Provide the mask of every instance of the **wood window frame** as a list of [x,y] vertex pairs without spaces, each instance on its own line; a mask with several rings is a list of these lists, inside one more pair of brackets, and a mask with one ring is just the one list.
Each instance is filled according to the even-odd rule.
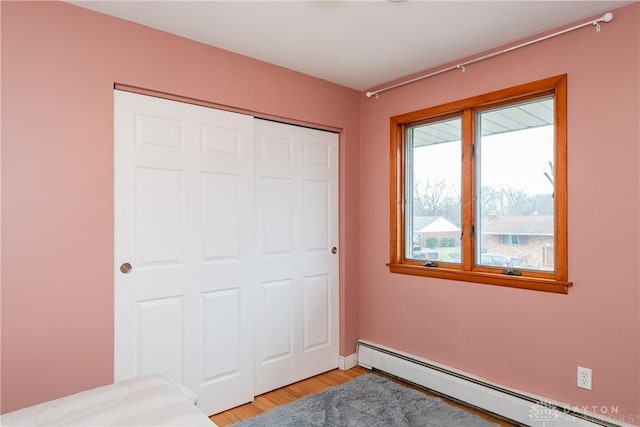
[[[567,190],[567,76],[564,74],[421,110],[392,117],[390,121],[390,229],[390,261],[388,265],[390,272],[404,274],[557,293],[567,294],[572,282],[568,281]],[[555,107],[554,116],[555,136],[554,183],[555,271],[549,272],[523,270],[520,276],[505,275],[500,268],[476,265],[474,236],[471,229],[475,219],[474,192],[474,162],[471,150],[474,138],[475,110],[505,105],[553,94]],[[422,266],[422,262],[406,257],[405,206],[406,189],[405,185],[407,150],[406,137],[408,128],[424,122],[461,114],[463,118],[462,137],[463,150],[462,181],[462,264],[442,263],[435,267]]]

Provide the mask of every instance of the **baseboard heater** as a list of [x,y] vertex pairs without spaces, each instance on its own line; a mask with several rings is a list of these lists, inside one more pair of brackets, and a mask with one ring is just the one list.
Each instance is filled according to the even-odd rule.
[[497,385],[470,374],[381,345],[359,339],[357,351],[358,364],[364,368],[379,370],[469,405],[481,409],[524,425],[536,427],[585,427],[598,426],[615,427],[632,425],[614,418],[587,412],[571,406]]

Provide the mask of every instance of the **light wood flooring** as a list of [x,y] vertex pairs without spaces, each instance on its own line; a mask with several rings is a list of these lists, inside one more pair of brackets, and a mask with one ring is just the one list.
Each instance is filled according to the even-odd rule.
[[[256,397],[254,401],[211,416],[210,419],[219,426],[223,427],[245,419],[254,417],[273,408],[286,404],[308,395],[320,392],[326,388],[346,382],[361,375],[373,372],[360,367],[356,367],[345,371],[336,369],[264,394]],[[484,412],[479,411],[451,400],[445,399],[451,404],[481,417],[490,422],[496,423],[503,427],[509,427],[518,426],[502,419],[496,418]],[[381,375],[418,390],[430,396],[437,395],[422,388],[403,382],[379,372],[372,371],[376,374]]]

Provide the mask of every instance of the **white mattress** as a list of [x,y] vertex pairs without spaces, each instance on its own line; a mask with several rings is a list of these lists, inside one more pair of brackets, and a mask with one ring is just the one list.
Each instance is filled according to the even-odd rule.
[[0,417],[0,425],[5,426],[201,426],[212,427],[216,425],[202,412],[195,405],[197,397],[181,385],[172,381],[166,377],[158,375],[149,375],[128,380],[82,392],[5,414]]

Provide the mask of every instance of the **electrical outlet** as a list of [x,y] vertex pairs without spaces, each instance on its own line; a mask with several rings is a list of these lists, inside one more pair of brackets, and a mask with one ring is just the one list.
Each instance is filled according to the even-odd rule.
[[593,389],[592,388],[592,371],[591,369],[578,366],[577,369],[577,387],[582,388],[589,390]]

